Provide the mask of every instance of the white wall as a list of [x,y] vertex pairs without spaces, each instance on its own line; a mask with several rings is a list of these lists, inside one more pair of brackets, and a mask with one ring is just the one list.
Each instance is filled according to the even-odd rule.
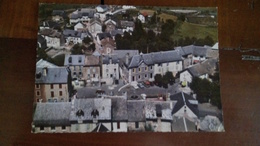
[[120,123],[120,127],[118,130],[117,126],[117,122],[113,122],[113,132],[127,132],[127,123],[125,122],[120,122],[119,125]]
[[180,81],[182,82],[186,82],[184,81],[191,83],[192,81],[192,77],[190,73],[186,70],[187,71],[182,72],[180,75]]

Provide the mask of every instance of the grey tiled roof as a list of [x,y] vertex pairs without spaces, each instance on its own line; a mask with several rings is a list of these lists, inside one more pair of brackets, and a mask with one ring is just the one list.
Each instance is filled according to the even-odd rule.
[[[57,68],[36,68],[35,83],[46,84],[54,84],[63,83],[67,83],[68,77],[68,72],[66,68],[64,67],[59,67]],[[46,73],[47,71],[46,77],[44,74],[44,69],[47,69]]]
[[139,54],[139,50],[114,50],[114,54],[118,56],[117,57],[121,59],[122,58],[124,58],[128,53],[129,57],[131,57],[135,55],[138,55]]
[[131,122],[140,122],[145,121],[145,101],[143,100],[128,100],[127,103],[128,117],[128,121]]
[[[173,108],[175,103],[171,101],[150,101],[146,100],[145,111],[146,109],[146,119],[156,119],[157,117],[156,112],[161,112],[162,116],[162,120],[172,120],[172,108]],[[159,105],[161,106],[161,111],[157,111],[156,106]]]
[[115,55],[111,55],[113,56],[105,55],[107,56],[103,56],[103,64],[109,64],[109,60],[112,59],[112,63],[114,64],[119,63],[119,60],[117,56]]
[[178,51],[173,50],[173,51],[155,52],[146,54],[136,55],[132,57],[130,63],[128,64],[128,68],[134,68],[138,67],[141,63],[145,63],[146,65],[150,65],[164,63],[177,61],[181,61],[182,59],[181,55]]
[[112,98],[111,97],[112,103],[112,120],[117,121],[126,121],[128,119],[127,110],[127,100],[123,98],[119,97],[118,98],[116,97]]
[[212,49],[211,47],[207,46],[198,46],[190,45],[188,46],[180,47],[176,47],[175,50],[180,52],[182,56],[188,55],[192,54],[198,56],[202,56],[206,57],[207,53],[207,50]]
[[172,111],[172,114],[174,114],[180,110],[185,104],[186,102],[186,106],[189,107],[190,110],[198,117],[199,112],[198,110],[198,106],[194,104],[191,104],[190,101],[195,100],[194,98],[189,95],[185,93],[183,93],[185,99],[185,103],[182,96],[182,92],[180,92],[176,94],[170,96],[170,99],[174,101],[178,101],[177,102],[174,107]]
[[206,60],[201,63],[196,64],[193,66],[187,69],[191,74],[194,77],[198,77],[205,74],[210,74],[214,73],[216,66],[217,60],[215,59],[208,59]]
[[[93,119],[91,113],[94,109],[98,110],[99,114],[100,115],[96,118],[99,120],[111,120],[111,99],[95,98],[89,98],[87,99],[75,99],[74,102],[74,109],[72,109],[72,111],[69,117],[70,117],[70,121],[76,121],[79,119],[83,120],[84,121],[92,121]],[[82,110],[84,113],[85,114],[81,117],[77,117],[76,113],[78,110]]]
[[85,63],[85,55],[70,55],[68,53],[65,57],[64,62],[64,66],[68,66],[66,65],[71,66],[83,66]]
[[70,125],[69,117],[71,110],[71,103],[69,102],[62,102],[50,103],[46,102],[48,103],[37,103],[33,118],[33,122],[35,126],[57,126],[66,125]]
[[75,31],[76,30],[65,29],[63,32],[63,34],[65,38],[70,37],[76,37],[81,38],[81,32]]
[[53,68],[57,68],[59,67],[49,62],[42,59],[40,59],[36,64],[36,68],[46,68],[44,67]]
[[98,33],[97,35],[99,38],[101,40],[108,37],[112,38],[111,34],[109,33]]
[[184,117],[175,117],[174,116],[172,125],[173,131],[174,132],[186,132],[184,122],[184,118],[185,120],[186,125],[187,129],[187,132],[196,132],[195,123],[191,121]]
[[40,29],[40,33],[39,31],[40,35],[42,35],[52,37],[60,38],[61,37],[61,33],[56,31],[57,30],[49,29],[42,29],[41,31]]
[[113,30],[110,32],[112,36],[116,36],[117,34],[122,35],[124,34],[122,30]]

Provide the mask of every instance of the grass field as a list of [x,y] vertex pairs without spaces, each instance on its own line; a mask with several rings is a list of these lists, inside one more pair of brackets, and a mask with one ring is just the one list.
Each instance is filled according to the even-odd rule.
[[180,38],[191,37],[189,38],[195,37],[199,39],[200,38],[204,39],[206,36],[210,36],[216,43],[218,40],[218,31],[217,27],[206,26],[194,24],[189,23],[185,22],[182,22],[184,23],[178,25],[177,30],[176,28],[175,33],[173,37],[174,40],[178,40]]

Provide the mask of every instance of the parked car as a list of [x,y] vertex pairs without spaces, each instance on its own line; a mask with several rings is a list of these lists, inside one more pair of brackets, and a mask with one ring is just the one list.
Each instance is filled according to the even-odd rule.
[[143,81],[143,85],[147,88],[150,87],[150,82],[148,81]]
[[140,88],[144,88],[144,85],[142,83],[138,83],[137,86]]

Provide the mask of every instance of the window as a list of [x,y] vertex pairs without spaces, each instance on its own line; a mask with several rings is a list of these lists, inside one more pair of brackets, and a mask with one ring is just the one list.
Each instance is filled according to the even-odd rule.
[[120,129],[120,122],[117,122],[117,129]]
[[139,123],[137,122],[135,122],[135,128],[139,128]]
[[42,126],[40,126],[40,131],[43,131],[44,129],[44,127]]
[[51,83],[50,88],[53,89],[53,84],[52,85]]
[[40,85],[38,84],[36,84],[36,89],[40,89]]
[[150,66],[150,70],[151,69],[154,67]]
[[61,89],[62,88],[62,84],[59,84],[59,88]]
[[51,130],[54,131],[55,130],[55,126],[51,126]]
[[139,73],[141,70],[141,68],[139,68]]
[[95,78],[95,74],[93,74],[93,78]]
[[66,126],[62,126],[62,130],[65,130],[66,128]]
[[116,68],[115,67],[114,72],[116,72]]
[[133,74],[135,71],[135,69],[133,69]]
[[111,79],[113,76],[113,74],[110,74]]
[[59,91],[59,95],[62,96],[62,91]]
[[54,97],[54,93],[55,92],[51,91],[51,97]]
[[148,67],[145,67],[146,72],[148,69]]
[[140,79],[141,78],[140,74],[138,78]]
[[150,74],[150,78],[154,77],[153,76],[151,72]]
[[147,74],[145,74],[145,78],[147,78]]
[[39,96],[40,96],[40,91],[36,91],[36,95]]
[[136,77],[132,76],[132,81],[135,81],[135,78]]

